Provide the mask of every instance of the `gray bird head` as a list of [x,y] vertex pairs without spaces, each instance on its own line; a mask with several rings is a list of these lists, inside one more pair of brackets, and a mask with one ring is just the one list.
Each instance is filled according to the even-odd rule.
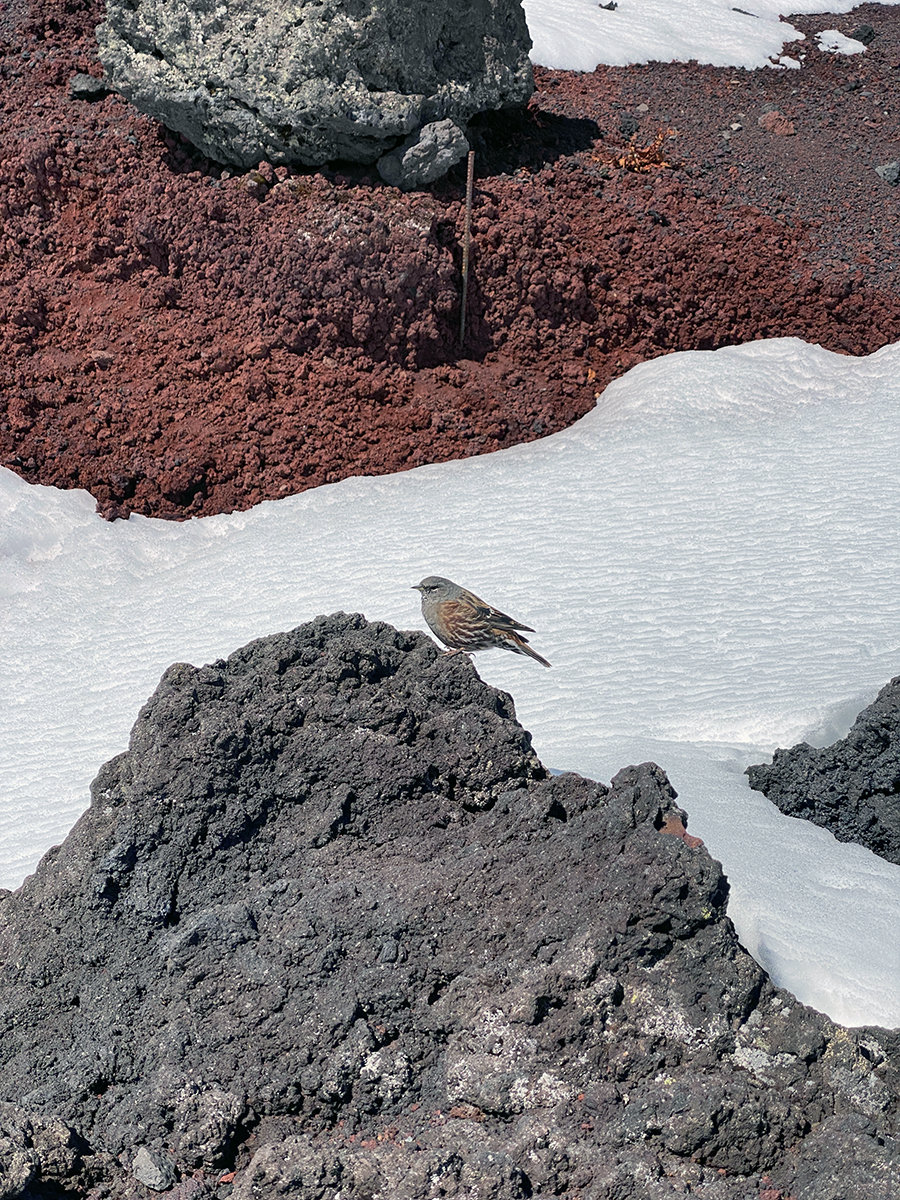
[[443,577],[430,576],[423,579],[418,585],[414,585],[412,590],[419,590],[424,600],[429,599],[433,601],[456,598],[462,593],[462,589],[451,581]]

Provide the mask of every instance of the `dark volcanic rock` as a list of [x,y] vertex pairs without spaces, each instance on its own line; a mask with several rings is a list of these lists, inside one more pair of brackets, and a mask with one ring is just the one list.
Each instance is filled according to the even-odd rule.
[[855,29],[849,36],[867,46],[871,44],[877,36],[875,29],[869,24],[863,23]]
[[319,165],[336,158],[371,164],[422,125],[448,118],[464,123],[477,113],[526,103],[533,90],[529,37],[520,0],[432,0],[427,5],[414,0],[230,0],[214,5],[196,0],[107,0],[106,21],[96,30],[101,59],[112,84],[140,109],[186,137],[205,154],[218,161],[251,168],[262,160],[289,165]]
[[796,1180],[822,1174],[815,1196],[887,1200],[897,1129],[897,1037],[882,1030],[844,1031],[776,989],[740,946],[725,912],[727,884],[717,863],[689,836],[664,774],[652,763],[622,771],[608,788],[574,775],[547,778],[506,695],[484,685],[466,657],[444,658],[426,637],[339,614],[255,643],[208,667],[172,666],[136,722],[129,750],[104,766],[93,785],[91,808],[21,889],[0,904],[0,1196],[86,1195],[125,1200],[174,1183],[178,1200],[216,1194],[216,1180],[233,1170],[233,1200],[290,1194],[305,1200],[382,1196],[508,1198],[567,1194],[589,1200],[641,1200],[691,1194],[730,1200],[788,1195]]
[[894,863],[900,863],[900,675],[884,687],[873,703],[859,714],[847,737],[826,748],[816,749],[806,743],[775,751],[772,764],[753,765],[746,770],[752,788],[761,791],[787,815],[807,819],[831,831],[838,840],[857,842]]
[[68,93],[72,99],[92,101],[100,101],[110,94],[110,89],[104,80],[96,78],[83,72],[78,72],[69,80]]

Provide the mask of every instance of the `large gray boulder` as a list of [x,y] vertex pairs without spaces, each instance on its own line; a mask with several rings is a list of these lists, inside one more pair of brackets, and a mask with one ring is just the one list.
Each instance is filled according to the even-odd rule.
[[476,113],[526,103],[533,89],[529,36],[520,0],[254,0],[108,0],[105,22],[96,29],[100,56],[111,84],[138,108],[189,139],[201,152],[220,162],[250,167],[264,160],[279,164],[315,166],[337,158],[372,164],[423,125],[449,118],[462,125]]

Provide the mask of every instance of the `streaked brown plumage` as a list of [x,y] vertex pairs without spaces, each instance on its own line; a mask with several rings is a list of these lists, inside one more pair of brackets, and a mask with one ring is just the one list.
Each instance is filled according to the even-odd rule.
[[423,617],[437,638],[453,652],[469,652],[496,647],[502,648],[531,657],[546,667],[552,665],[533,649],[519,631],[534,632],[530,627],[520,623],[488,604],[466,589],[443,577],[429,576],[413,587],[421,593]]

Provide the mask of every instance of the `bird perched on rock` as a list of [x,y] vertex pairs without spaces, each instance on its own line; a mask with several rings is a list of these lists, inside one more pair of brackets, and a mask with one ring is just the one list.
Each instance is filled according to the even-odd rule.
[[469,652],[496,647],[502,648],[531,657],[546,667],[550,667],[550,663],[530,647],[526,638],[516,631],[535,632],[529,627],[520,623],[485,602],[468,590],[443,577],[429,576],[413,587],[421,593],[423,617],[437,638],[446,645],[451,653]]

